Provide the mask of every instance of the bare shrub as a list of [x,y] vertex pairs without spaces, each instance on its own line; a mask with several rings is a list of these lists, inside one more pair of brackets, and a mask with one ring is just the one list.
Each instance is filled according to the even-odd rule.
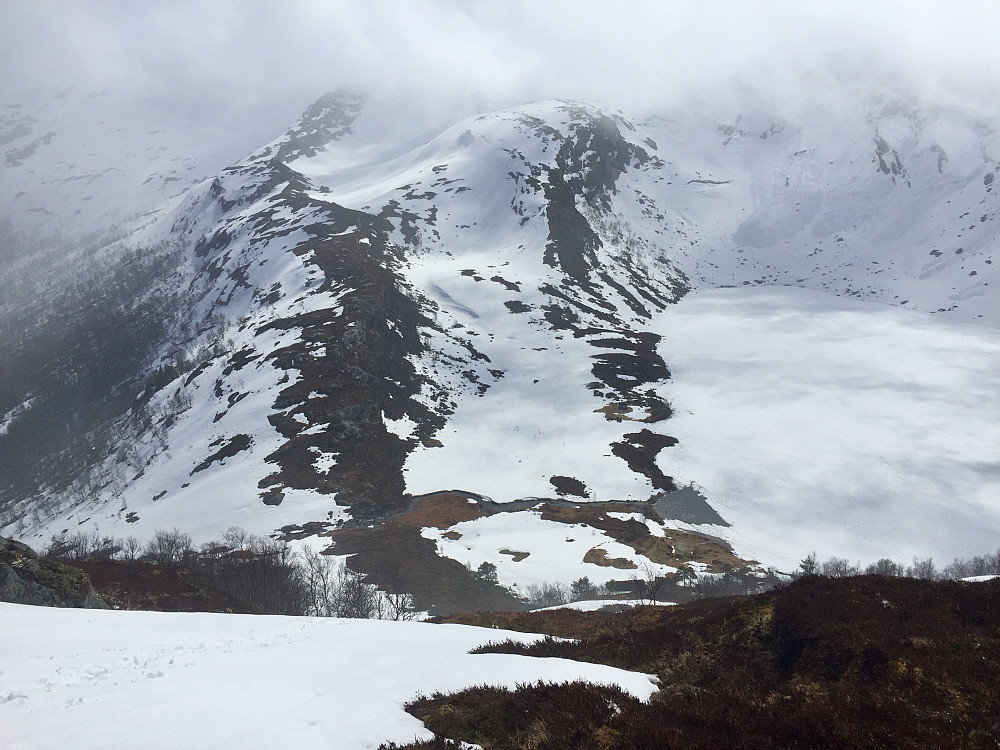
[[990,575],[1000,575],[1000,549],[996,554],[975,556],[967,560],[957,559],[945,567],[941,574],[943,578],[955,580],[968,577]]
[[379,596],[385,603],[384,614],[381,619],[398,621],[411,620],[415,618],[417,613],[414,607],[413,598],[411,594],[402,592],[388,592],[380,591]]
[[303,576],[308,594],[308,614],[317,616],[372,619],[385,619],[398,620],[411,619],[414,615],[411,595],[404,593],[378,591],[377,587],[367,582],[364,575],[352,570],[334,558],[317,553],[307,546],[302,553]]
[[746,568],[725,570],[721,575],[717,574],[703,575],[697,578],[692,587],[696,596],[702,598],[750,595],[764,592],[782,586],[783,582],[776,570],[769,568],[765,573]]
[[53,536],[49,545],[43,552],[43,556],[64,561],[110,560],[122,552],[121,542],[110,537],[100,536],[96,530],[90,534],[80,532],[70,535]]
[[932,558],[921,559],[914,557],[912,566],[908,566],[906,572],[906,576],[923,580],[934,580],[938,577],[935,565],[934,564]]
[[307,613],[309,608],[309,595],[303,567],[289,547],[282,542],[253,535],[234,527],[227,531],[222,541],[206,544],[200,553],[192,557],[192,566],[201,579],[226,592],[251,604],[260,611],[267,614],[301,615]]
[[832,557],[820,566],[820,574],[827,577],[836,578],[841,578],[860,575],[860,567],[857,565],[852,565],[847,559],[843,558]]
[[191,537],[175,528],[170,531],[163,530],[157,531],[144,548],[142,557],[151,562],[163,565],[179,565],[185,557],[193,553],[193,543]]
[[131,535],[121,542],[122,550],[122,558],[127,561],[134,561],[138,559],[141,553],[142,549],[141,543],[137,537]]
[[882,558],[876,562],[868,565],[865,570],[866,574],[870,575],[874,574],[897,577],[901,577],[905,575],[905,567],[887,558]]
[[377,613],[378,593],[376,588],[369,584],[365,583],[363,574],[355,572],[341,563],[337,572],[335,601],[336,605],[336,616],[347,618],[373,618]]
[[643,563],[637,572],[633,573],[630,579],[634,597],[642,603],[647,604],[655,603],[660,590],[667,580],[662,577],[647,563]]
[[526,592],[528,603],[534,608],[543,608],[564,605],[570,601],[570,593],[566,586],[558,582],[554,583],[545,582],[541,584],[534,584],[526,586]]

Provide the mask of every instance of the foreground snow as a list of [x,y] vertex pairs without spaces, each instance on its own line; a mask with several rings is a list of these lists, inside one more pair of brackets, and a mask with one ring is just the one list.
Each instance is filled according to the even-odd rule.
[[130,747],[153,748],[370,748],[388,740],[400,742],[432,738],[419,721],[404,712],[403,705],[421,692],[452,691],[479,684],[513,686],[520,682],[576,680],[615,684],[644,700],[656,690],[650,677],[599,665],[499,654],[469,655],[469,650],[489,641],[509,638],[531,641],[535,636],[458,625],[234,615],[71,610],[0,604],[0,725],[4,750]]

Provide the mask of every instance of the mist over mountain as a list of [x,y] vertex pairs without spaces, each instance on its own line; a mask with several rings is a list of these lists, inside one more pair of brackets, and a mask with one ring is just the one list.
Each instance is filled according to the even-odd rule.
[[[278,40],[247,53],[273,12],[246,16],[238,4],[216,6],[216,27],[199,26],[164,8],[158,37],[139,53],[139,15],[113,4],[87,17],[92,32],[131,50],[132,68],[80,43],[32,73],[6,53],[0,119],[2,243],[0,249],[0,527],[32,541],[80,531],[145,538],[175,526],[206,542],[232,526],[320,546],[363,567],[393,546],[430,564],[495,565],[506,586],[581,577],[608,583],[644,566],[661,575],[758,563],[788,569],[811,550],[860,558],[963,555],[989,548],[1000,519],[1000,347],[997,267],[1000,141],[989,91],[992,53],[973,54],[985,23],[971,29],[963,51],[928,41],[916,63],[909,46],[962,21],[961,15],[909,14],[891,3],[869,17],[785,7],[781,25],[735,7],[712,31],[688,6],[657,13],[650,3],[619,15],[585,2],[577,14],[426,3],[392,16],[346,4],[335,19],[314,4],[297,5],[275,28],[276,39],[299,44],[301,56],[285,60]],[[74,37],[70,24],[22,6],[11,17],[42,50]],[[407,23],[447,42],[437,53],[404,40]],[[830,25],[853,36],[850,56],[822,33]],[[584,55],[597,17],[607,20],[606,38]],[[177,66],[165,66],[170,38],[184,39]],[[310,27],[328,29],[339,21],[338,46]],[[656,32],[677,43],[652,45]]]
[[[875,98],[866,118],[832,124],[822,115],[791,122],[756,110],[710,126],[700,113],[668,112],[640,120],[592,104],[553,100],[469,116],[433,134],[389,134],[381,126],[391,103],[344,90],[319,98],[285,134],[142,215],[95,236],[30,251],[5,267],[5,350],[14,353],[4,377],[4,519],[17,534],[43,537],[76,528],[145,535],[176,525],[207,539],[233,524],[294,539],[333,534],[358,522],[383,522],[413,508],[414,499],[459,487],[477,509],[454,534],[485,535],[484,545],[453,544],[425,529],[440,554],[469,563],[504,560],[496,550],[525,548],[539,498],[641,505],[603,508],[639,523],[645,536],[696,532],[725,540],[746,558],[784,564],[811,538],[873,556],[883,546],[913,554],[921,544],[951,555],[997,511],[990,499],[998,477],[981,439],[991,426],[990,380],[974,383],[996,358],[996,270],[995,133],[973,114],[916,110],[900,99]],[[844,405],[840,422],[807,398],[778,426],[792,461],[769,480],[773,451],[761,445],[746,459],[760,468],[726,477],[732,453],[706,461],[699,450],[743,422],[739,407],[787,409],[790,394],[751,393],[724,416],[701,411],[689,438],[674,430],[687,381],[673,377],[672,348],[690,293],[722,288],[749,318],[803,316],[781,341],[814,348],[853,334],[858,344],[840,355],[814,350],[856,373],[831,378],[824,397],[881,386],[883,407]],[[936,380],[915,379],[908,369],[864,371],[901,340],[927,357],[960,335],[966,344]],[[593,566],[594,549],[635,565],[649,557],[608,531],[563,552],[562,566]],[[892,419],[902,434],[943,419],[976,425],[984,432],[912,439],[902,456],[874,425]],[[724,312],[701,344],[717,340],[735,363],[750,331],[737,335]],[[816,458],[808,438],[811,421],[828,425],[827,456]],[[933,523],[942,482],[953,485],[946,527]],[[821,296],[762,298],[750,290],[792,287]],[[918,530],[898,523],[904,501],[920,507]],[[557,529],[548,529],[527,553],[542,561]],[[808,485],[829,470],[848,479],[843,487]],[[510,580],[542,575],[519,563],[501,569]],[[915,409],[907,400],[923,404],[947,390],[941,408]],[[861,460],[852,442],[876,451],[875,464]],[[913,318],[892,316],[873,302],[912,311]],[[754,373],[735,369],[727,392]],[[927,454],[939,462],[916,470],[911,461]],[[808,338],[793,332],[818,326],[826,333]],[[817,388],[794,379],[778,389]],[[674,559],[654,561],[667,573]]]

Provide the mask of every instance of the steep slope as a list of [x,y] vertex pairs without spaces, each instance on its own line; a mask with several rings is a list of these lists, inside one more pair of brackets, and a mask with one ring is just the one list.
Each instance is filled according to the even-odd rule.
[[127,89],[66,87],[57,89],[42,87],[25,93],[3,92],[0,102],[0,218],[10,221],[6,229],[45,237],[101,231],[137,215],[157,211],[165,201],[181,195],[198,182],[257,146],[263,139],[252,123],[242,123],[238,129],[223,123],[206,123],[187,116],[182,103],[174,102],[170,110],[156,104],[153,97],[138,97]]
[[[136,268],[135,304],[94,284],[80,293],[97,311],[149,309],[136,319],[151,323],[115,347],[129,354],[124,371],[97,369],[94,395],[73,391],[81,367],[39,382],[67,345],[41,346],[23,334],[36,306],[18,307],[37,287],[29,283],[7,302],[7,339],[17,339],[32,367],[12,370],[3,405],[0,452],[18,477],[1,488],[7,528],[35,537],[83,527],[143,537],[173,525],[208,540],[232,524],[296,539],[363,527],[424,506],[421,496],[459,486],[476,512],[425,525],[422,539],[462,563],[494,562],[504,583],[538,579],[516,567],[524,555],[562,548],[547,564],[564,576],[614,577],[616,566],[668,574],[682,563],[710,569],[731,553],[714,547],[717,562],[695,556],[680,532],[725,537],[742,554],[787,565],[818,528],[807,526],[783,542],[754,520],[755,482],[773,485],[787,504],[798,485],[756,475],[734,495],[710,481],[702,457],[687,471],[672,423],[671,307],[693,287],[794,285],[996,325],[1000,319],[994,285],[996,136],[976,121],[881,108],[860,124],[807,119],[795,125],[756,115],[711,128],[694,116],[636,122],[589,104],[549,101],[469,118],[440,133],[386,133],[384,108],[366,106],[363,97],[341,92],[318,100],[285,135],[200,184],[122,237],[79,252],[81,267]],[[648,501],[585,520],[557,510],[582,501]],[[133,327],[98,315],[80,331],[98,341]],[[103,405],[76,409],[72,430],[56,430],[65,399]],[[565,532],[578,521],[594,535],[581,550]],[[987,465],[977,488],[999,481]],[[712,486],[678,489],[675,477]],[[560,500],[540,511],[537,498]],[[56,278],[50,297],[66,286]]]
[[[616,411],[646,408],[645,420],[661,420],[669,409],[657,398],[638,388],[668,375],[655,347],[657,337],[639,329],[636,322],[650,319],[645,305],[661,310],[682,289],[675,274],[664,273],[664,280],[639,274],[633,257],[620,252],[613,258],[568,197],[574,192],[544,188],[537,179],[534,194],[541,215],[524,233],[530,248],[516,278],[528,278],[539,286],[523,294],[516,291],[522,282],[495,274],[497,318],[468,331],[447,308],[470,315],[436,280],[449,274],[450,267],[479,261],[467,252],[458,258],[420,247],[402,268],[409,212],[393,217],[395,201],[387,199],[378,213],[347,208],[326,198],[329,187],[312,187],[288,164],[308,159],[318,147],[345,134],[356,114],[357,101],[323,99],[307,112],[301,125],[192,193],[165,220],[158,220],[130,236],[130,243],[153,243],[165,235],[189,246],[184,262],[192,308],[179,328],[191,332],[180,351],[161,352],[158,395],[142,394],[160,426],[131,448],[137,475],[119,494],[125,497],[119,515],[147,486],[151,497],[186,488],[187,480],[236,454],[242,492],[253,486],[258,498],[275,507],[296,490],[335,494],[357,516],[400,509],[404,490],[400,472],[405,454],[419,444],[428,445],[463,392],[481,395],[503,378],[509,367],[522,381],[526,375],[519,352],[529,349],[514,339],[537,325],[537,344],[553,345],[557,355],[539,357],[534,369],[560,375],[561,352],[572,346],[579,360],[576,384],[583,390],[591,381],[599,397],[587,412],[607,406],[590,421],[609,424],[605,445],[618,440],[621,453],[632,456]],[[553,163],[539,166],[524,162],[526,177],[531,172],[609,171],[603,182],[577,186],[591,192],[592,204],[608,201],[608,184],[623,164],[601,164],[609,149],[613,160],[647,159],[643,152],[620,137],[614,124],[581,109],[559,151],[540,140],[543,152],[552,150]],[[614,142],[598,147],[591,166],[571,152],[597,133]],[[149,463],[174,466],[173,488],[153,485],[162,479]],[[510,248],[495,237],[483,237],[492,260]],[[266,459],[278,467],[250,476],[246,461]],[[477,286],[482,280],[476,270],[455,268],[454,277]],[[195,433],[202,443],[180,447],[170,436]],[[505,359],[501,368],[477,347],[490,348]],[[502,336],[501,345],[478,344],[477,336]],[[224,356],[210,346],[224,335],[229,339]],[[165,454],[193,448],[189,462]],[[573,233],[584,232],[587,245],[581,253]],[[180,421],[176,412],[189,406],[197,413]],[[500,317],[515,321],[511,331],[503,335]],[[237,495],[225,472],[211,471]],[[654,475],[652,482],[669,489],[669,479]],[[273,407],[266,426],[259,416]],[[514,227],[524,223],[511,211]],[[198,404],[200,392],[210,404]]]

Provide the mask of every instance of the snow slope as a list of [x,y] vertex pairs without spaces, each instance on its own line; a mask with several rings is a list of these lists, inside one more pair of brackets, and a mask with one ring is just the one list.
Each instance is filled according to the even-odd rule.
[[512,687],[524,682],[583,680],[616,685],[645,701],[656,689],[651,677],[600,665],[499,654],[469,655],[471,648],[506,637],[530,643],[536,636],[466,626],[397,622],[231,615],[69,610],[0,604],[0,743],[7,750],[101,749],[123,745],[158,750],[189,748],[373,748],[386,741],[401,743],[433,738],[420,721],[404,712],[403,705],[421,693],[451,692],[482,684]]

